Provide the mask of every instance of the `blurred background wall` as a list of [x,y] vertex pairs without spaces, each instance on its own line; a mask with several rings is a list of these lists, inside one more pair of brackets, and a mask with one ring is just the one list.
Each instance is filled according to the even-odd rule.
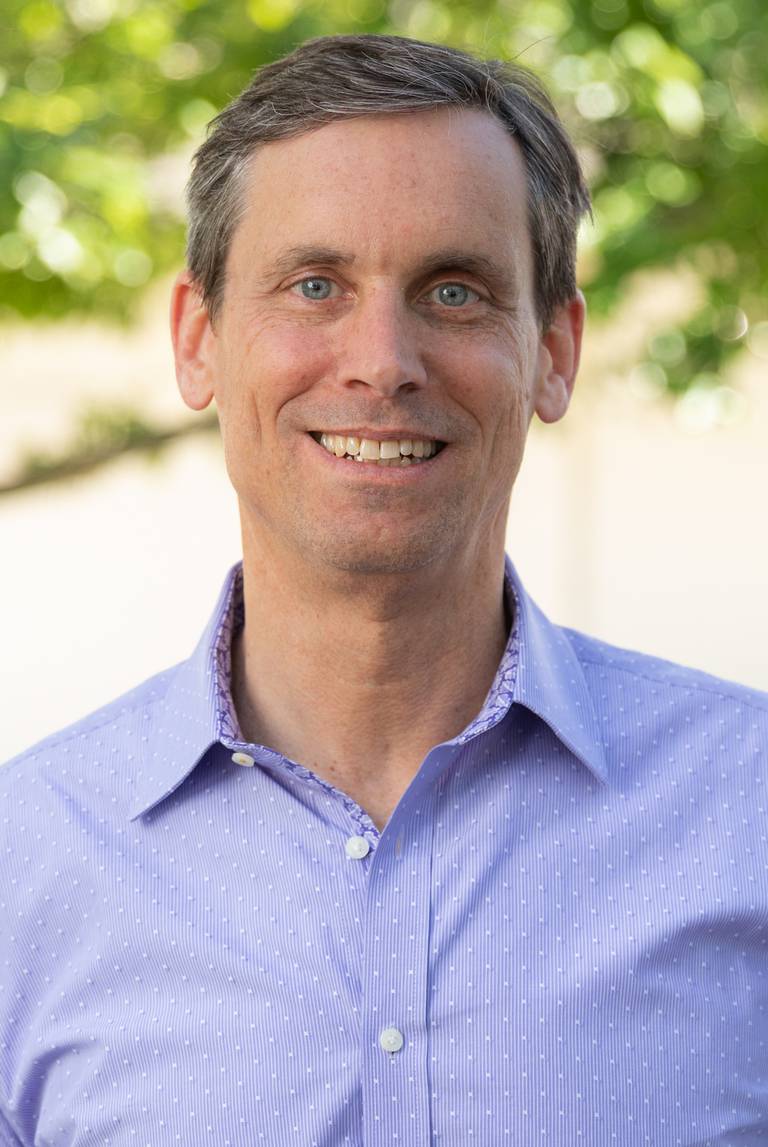
[[529,3],[348,0],[243,2],[112,0],[5,2],[11,30],[0,45],[0,547],[0,625],[6,653],[0,664],[0,760],[191,653],[229,567],[240,555],[238,516],[212,417],[187,411],[176,393],[166,321],[169,278],[183,260],[183,186],[190,157],[212,115],[245,84],[253,69],[313,34],[387,30],[519,59],[543,77],[576,140],[594,192],[595,214],[581,235],[580,274],[591,315],[583,368],[572,409],[561,425],[534,424],[510,516],[507,546],[532,594],[556,621],[768,690],[768,551],[765,504],[768,487],[768,316],[765,309],[768,187],[767,10],[761,0],[707,0],[695,7],[677,0],[542,0]]

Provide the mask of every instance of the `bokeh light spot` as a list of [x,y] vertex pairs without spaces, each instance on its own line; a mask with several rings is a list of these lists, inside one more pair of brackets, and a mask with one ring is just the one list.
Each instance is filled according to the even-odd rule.
[[295,16],[299,6],[298,0],[248,0],[247,9],[249,17],[256,26],[266,31],[279,31],[288,25]]
[[685,80],[677,78],[665,79],[660,85],[656,94],[656,102],[658,109],[671,130],[681,137],[692,137],[698,135],[704,123],[704,110],[700,95],[694,86]]
[[625,91],[616,85],[605,82],[596,82],[585,85],[576,95],[576,105],[578,110],[587,120],[604,120],[612,117],[626,109],[629,101]]
[[700,192],[700,183],[694,174],[670,162],[661,161],[650,165],[646,171],[645,182],[650,194],[659,202],[674,205],[686,204],[695,200]]
[[129,248],[118,253],[114,261],[114,274],[116,279],[125,286],[132,287],[138,287],[144,285],[149,279],[152,273],[153,265],[151,258],[144,251]]
[[60,87],[63,77],[63,68],[57,59],[47,56],[39,56],[31,61],[24,73],[25,84],[29,91],[38,94],[47,94],[55,91]]
[[7,270],[20,270],[25,266],[29,258],[30,251],[28,239],[19,232],[11,231],[0,236],[0,265]]
[[37,248],[39,256],[43,263],[53,271],[65,275],[78,269],[83,260],[83,249],[76,237],[68,230],[61,228],[52,228],[40,237]]

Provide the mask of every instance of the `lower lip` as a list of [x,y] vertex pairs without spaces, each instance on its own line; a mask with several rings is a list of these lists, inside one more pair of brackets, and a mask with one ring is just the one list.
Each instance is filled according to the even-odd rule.
[[343,456],[339,457],[328,451],[308,433],[305,437],[309,442],[324,458],[327,464],[354,481],[363,481],[398,485],[420,481],[432,474],[449,447],[445,446],[435,455],[418,463],[407,466],[380,466],[375,461],[361,462]]

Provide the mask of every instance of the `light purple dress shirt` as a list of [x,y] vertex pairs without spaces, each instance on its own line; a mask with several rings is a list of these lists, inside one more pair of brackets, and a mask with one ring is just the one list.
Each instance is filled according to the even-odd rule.
[[[381,1147],[385,1145],[477,1147],[738,1147],[768,1143],[768,696],[556,627],[537,610],[508,561],[506,586],[515,622],[495,680],[479,716],[457,737],[432,748],[381,834],[354,800],[273,749],[242,741],[229,687],[231,638],[243,621],[242,565],[232,567],[209,624],[192,656],[0,768],[0,1143],[5,1147],[253,1147]],[[359,746],[375,771],[376,746]]]

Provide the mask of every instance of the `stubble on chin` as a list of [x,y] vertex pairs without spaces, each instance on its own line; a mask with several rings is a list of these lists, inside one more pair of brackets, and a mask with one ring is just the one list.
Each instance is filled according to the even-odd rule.
[[477,525],[464,497],[457,491],[451,499],[445,498],[415,519],[412,511],[403,513],[402,523],[398,522],[396,509],[393,513],[391,500],[373,498],[362,515],[356,514],[354,522],[344,522],[342,518],[324,523],[302,517],[294,521],[293,540],[308,562],[342,573],[375,576],[413,573],[450,558],[451,554],[471,544]]

